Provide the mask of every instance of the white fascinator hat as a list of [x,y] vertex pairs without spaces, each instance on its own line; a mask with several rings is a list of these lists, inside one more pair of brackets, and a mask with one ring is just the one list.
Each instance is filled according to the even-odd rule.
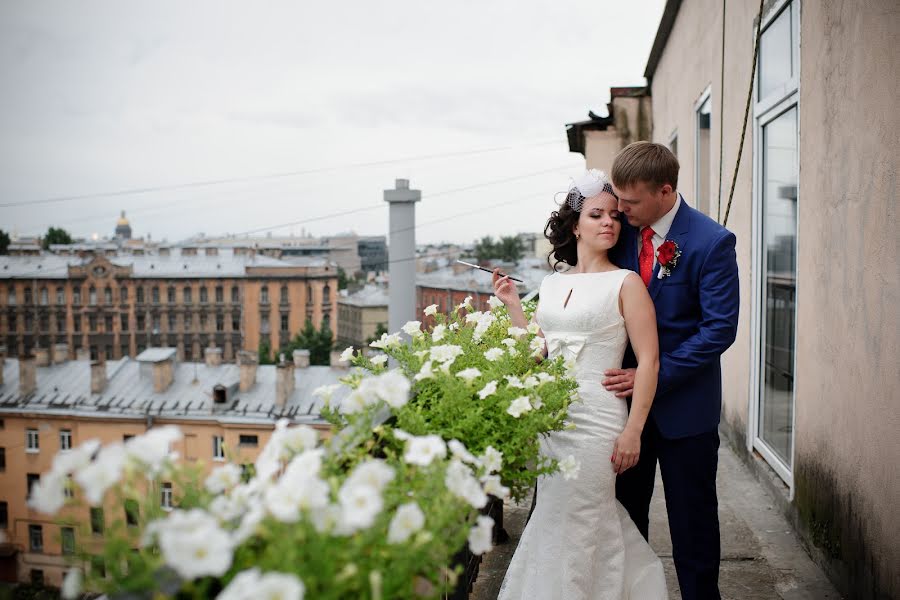
[[584,200],[598,195],[603,192],[607,192],[615,196],[613,189],[608,176],[605,172],[595,169],[586,170],[582,175],[572,179],[566,197],[566,201],[575,212],[580,212],[583,206]]

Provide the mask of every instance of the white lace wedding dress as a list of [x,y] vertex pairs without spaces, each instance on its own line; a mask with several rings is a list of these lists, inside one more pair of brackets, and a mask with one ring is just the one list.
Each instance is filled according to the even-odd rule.
[[580,399],[570,405],[569,420],[576,428],[551,434],[541,442],[543,454],[561,460],[572,454],[581,464],[577,479],[567,480],[560,474],[539,478],[536,507],[525,529],[504,580],[498,600],[663,600],[668,597],[662,565],[615,497],[615,476],[610,459],[615,441],[625,426],[627,415],[626,402],[601,387],[604,369],[620,367],[628,339],[619,307],[619,292],[628,270],[597,273],[569,274],[554,273],[543,280],[535,319],[545,334],[550,357],[561,355],[574,360]]

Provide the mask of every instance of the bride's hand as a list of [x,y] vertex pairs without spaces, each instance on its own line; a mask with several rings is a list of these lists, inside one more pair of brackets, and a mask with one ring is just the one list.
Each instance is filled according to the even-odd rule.
[[507,306],[513,305],[519,301],[519,295],[515,283],[507,276],[501,276],[499,268],[494,268],[492,277],[494,292],[495,296]]
[[611,460],[615,474],[620,474],[637,464],[640,456],[641,436],[640,432],[626,427],[616,440]]

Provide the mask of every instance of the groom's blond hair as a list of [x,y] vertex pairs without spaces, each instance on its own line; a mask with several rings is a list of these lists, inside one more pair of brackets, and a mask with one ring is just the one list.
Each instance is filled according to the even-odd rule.
[[655,191],[668,182],[676,190],[680,166],[676,157],[665,145],[643,141],[638,141],[628,145],[617,154],[611,167],[611,178],[614,186],[619,189],[630,187],[641,182],[649,184]]

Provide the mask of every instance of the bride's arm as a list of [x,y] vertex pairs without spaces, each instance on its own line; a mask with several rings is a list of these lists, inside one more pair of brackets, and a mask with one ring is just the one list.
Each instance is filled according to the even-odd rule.
[[620,306],[625,322],[627,332],[638,363],[635,373],[631,407],[625,428],[617,440],[612,458],[616,472],[620,473],[633,466],[638,462],[640,451],[640,437],[648,416],[656,390],[659,367],[659,348],[655,309],[646,287],[640,277],[633,273],[628,275],[623,283],[620,294]]
[[[511,325],[517,327],[526,328],[528,324],[515,283],[507,276],[500,277],[498,268],[493,271],[493,285],[495,294],[505,305],[508,311],[510,318]],[[544,359],[547,355],[547,348],[545,343],[541,354]],[[538,335],[543,338],[543,332],[539,330]]]

